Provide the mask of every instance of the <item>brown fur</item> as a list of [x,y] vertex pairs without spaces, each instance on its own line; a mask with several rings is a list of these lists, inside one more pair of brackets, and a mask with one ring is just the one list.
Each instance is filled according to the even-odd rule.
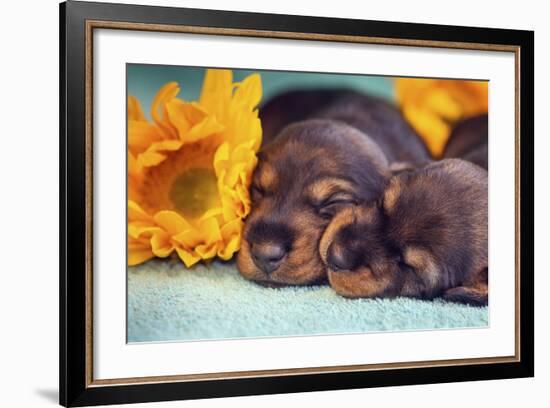
[[[237,260],[238,269],[246,278],[265,283],[292,284],[307,284],[326,279],[326,270],[321,261],[318,250],[319,240],[332,215],[340,209],[359,201],[372,201],[380,195],[389,174],[387,160],[377,145],[356,129],[339,122],[323,120],[311,120],[291,125],[284,130],[277,140],[261,152],[259,164],[253,175],[251,193],[253,201],[252,212],[246,220],[243,239]],[[266,243],[283,246],[286,253],[284,262],[268,274],[253,260],[254,245],[262,245]],[[271,173],[269,177],[264,176],[266,170]]]
[[451,301],[481,305],[487,304],[488,299],[487,188],[487,172],[475,165],[458,159],[449,159],[429,165],[422,169],[394,176],[386,188],[383,199],[376,203],[364,203],[355,207],[350,207],[335,216],[323,235],[320,246],[321,258],[328,268],[329,282],[338,293],[350,297],[382,297],[405,296],[428,299],[441,296]]
[[287,125],[308,119],[328,119],[343,122],[358,129],[379,145],[390,163],[399,162],[417,163],[430,160],[430,156],[424,144],[396,107],[381,99],[346,89],[327,89],[323,90],[301,90],[286,92],[275,97],[260,108],[260,117],[262,121],[264,146],[270,144]]
[[461,158],[476,164],[488,170],[488,115],[485,114],[466,119],[458,123],[454,128],[445,147],[444,158]]
[[[326,280],[326,269],[320,260],[318,248],[321,236],[332,216],[342,209],[359,201],[369,202],[379,197],[390,174],[389,163],[398,160],[412,163],[430,160],[426,148],[395,107],[383,101],[350,91],[328,90],[324,91],[299,91],[287,93],[275,98],[260,110],[264,135],[264,145],[259,155],[259,164],[254,174],[251,189],[253,201],[252,211],[246,221],[241,247],[237,260],[238,269],[245,278],[268,284],[308,284]],[[267,268],[262,259],[270,259]]]

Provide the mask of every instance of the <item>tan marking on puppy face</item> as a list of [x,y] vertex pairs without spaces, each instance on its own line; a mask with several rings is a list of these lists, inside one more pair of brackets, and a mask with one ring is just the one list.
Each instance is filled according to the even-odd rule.
[[319,246],[319,252],[322,260],[325,265],[327,264],[327,254],[329,246],[331,245],[337,233],[344,227],[348,225],[352,224],[356,222],[356,212],[354,208],[345,208],[337,214],[333,218],[328,226],[325,230],[321,238]]
[[289,220],[294,227],[296,231],[302,231],[297,235],[293,244],[292,255],[288,262],[287,267],[275,273],[274,277],[284,282],[292,281],[299,284],[306,283],[323,275],[326,273],[326,269],[320,261],[317,249],[318,243],[317,230],[312,227],[312,219],[306,214],[294,213]]
[[395,177],[391,178],[389,183],[384,192],[383,199],[383,205],[386,212],[391,213],[395,207],[395,206],[399,199],[401,193],[402,187],[401,181],[399,177],[395,176]]
[[403,259],[407,265],[411,266],[421,278],[427,289],[431,289],[435,288],[439,285],[441,274],[441,272],[432,255],[427,251],[423,249],[411,246],[405,249],[403,255]]
[[375,278],[370,268],[363,267],[353,271],[328,271],[328,281],[335,292],[342,296],[352,298],[378,297],[382,294],[387,286],[387,282]]
[[278,180],[277,174],[273,167],[268,163],[264,163],[258,169],[258,175],[257,173],[258,182],[257,183],[259,187],[265,191],[271,191],[277,188]]
[[[362,266],[352,271],[344,270],[335,271],[330,268],[327,268],[329,282],[332,288],[340,295],[345,297],[354,298],[394,297],[398,295],[397,288],[397,276],[395,272],[396,266],[392,263],[388,263],[382,261],[369,266]],[[375,269],[376,273],[372,273]]]

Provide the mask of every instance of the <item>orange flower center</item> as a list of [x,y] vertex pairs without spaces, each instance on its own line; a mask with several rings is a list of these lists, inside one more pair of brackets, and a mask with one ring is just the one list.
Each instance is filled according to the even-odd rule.
[[139,202],[146,211],[153,214],[162,210],[170,210],[178,212],[189,221],[197,220],[206,212],[212,208],[221,207],[221,201],[218,190],[217,179],[212,163],[215,147],[200,143],[186,146],[178,151],[169,153],[166,159],[159,165],[145,169],[145,175],[139,187],[138,193],[140,197]]
[[217,186],[217,179],[213,169],[199,168],[194,168],[177,175],[172,183],[169,194],[171,200],[174,206],[183,216],[191,218],[198,218],[209,209],[220,206],[220,203]]

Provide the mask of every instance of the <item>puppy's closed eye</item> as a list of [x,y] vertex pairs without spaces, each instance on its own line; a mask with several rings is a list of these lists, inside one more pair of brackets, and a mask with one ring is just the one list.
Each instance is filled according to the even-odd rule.
[[258,201],[265,196],[266,193],[265,190],[260,186],[252,184],[250,188],[250,192],[253,203]]
[[357,201],[354,196],[348,193],[343,193],[339,192],[341,193],[336,193],[330,196],[321,203],[318,207],[318,214],[323,218],[327,219],[331,219],[338,211],[347,206],[353,205],[357,205]]

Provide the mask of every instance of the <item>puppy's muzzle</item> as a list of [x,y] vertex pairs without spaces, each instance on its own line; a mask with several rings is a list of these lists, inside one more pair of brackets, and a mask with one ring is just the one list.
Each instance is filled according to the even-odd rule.
[[269,242],[265,243],[251,243],[250,246],[251,257],[255,265],[265,273],[270,274],[278,268],[286,257],[287,251],[283,245],[273,242]]
[[293,241],[293,231],[283,223],[260,220],[252,224],[251,228],[246,237],[249,245],[251,258],[256,267],[266,274],[271,274],[279,268],[286,258],[292,247]]

